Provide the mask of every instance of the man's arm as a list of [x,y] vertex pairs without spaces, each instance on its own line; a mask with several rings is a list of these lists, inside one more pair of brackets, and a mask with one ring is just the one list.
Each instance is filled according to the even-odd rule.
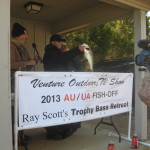
[[72,59],[76,56],[82,54],[82,52],[83,52],[85,47],[81,45],[79,45],[79,46],[70,50],[63,53],[60,51],[58,51],[58,54],[62,61],[66,61],[67,60]]

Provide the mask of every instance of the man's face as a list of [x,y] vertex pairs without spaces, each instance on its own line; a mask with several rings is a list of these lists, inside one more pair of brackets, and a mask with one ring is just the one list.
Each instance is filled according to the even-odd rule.
[[66,52],[67,50],[67,46],[66,42],[61,42],[61,50],[62,52]]
[[25,44],[25,43],[28,38],[28,34],[23,34],[19,36],[18,35],[17,39],[21,44]]
[[57,48],[61,50],[61,42],[57,41],[53,41],[52,44],[56,46]]

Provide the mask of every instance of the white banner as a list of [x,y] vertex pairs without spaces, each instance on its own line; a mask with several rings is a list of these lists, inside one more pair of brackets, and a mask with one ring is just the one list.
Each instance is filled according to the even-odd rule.
[[84,72],[35,72],[16,72],[16,88],[18,95],[16,99],[18,102],[19,107],[18,111],[19,115],[19,122],[18,129],[26,129],[64,124],[83,121],[110,116],[121,113],[130,111],[132,108],[132,95],[133,73],[106,73]]

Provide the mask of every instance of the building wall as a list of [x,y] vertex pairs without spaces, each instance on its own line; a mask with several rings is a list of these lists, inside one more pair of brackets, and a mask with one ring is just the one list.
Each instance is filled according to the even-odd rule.
[[[38,51],[39,51],[40,55],[42,56],[44,55],[44,51],[45,45],[49,44],[50,35],[51,31],[50,25],[44,23],[28,21],[29,20],[22,20],[14,18],[12,19],[11,20],[11,29],[12,31],[12,27],[15,22],[19,23],[24,26],[27,30],[29,35],[29,39],[27,40],[26,47],[31,57],[31,58],[35,58],[34,57],[36,54],[33,48],[32,47],[32,43],[35,43]],[[35,68],[32,68],[33,70],[38,71],[43,71],[43,64],[39,63],[38,63]]]

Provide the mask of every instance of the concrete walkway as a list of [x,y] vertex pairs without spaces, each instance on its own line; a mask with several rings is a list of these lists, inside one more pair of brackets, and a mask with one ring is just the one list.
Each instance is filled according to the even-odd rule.
[[[35,129],[29,130],[27,130],[24,132],[32,138],[28,145],[28,150],[107,150],[107,148],[109,141],[113,141],[115,145],[115,150],[132,150],[131,146],[131,142],[123,140],[119,143],[119,141],[118,137],[110,136],[108,136],[108,133],[111,132],[116,133],[113,127],[111,126],[106,125],[102,124],[97,128],[97,133],[98,134],[94,135],[94,129],[100,120],[101,119],[95,120],[94,120],[82,122],[81,128],[76,131],[73,135],[63,140],[56,141],[54,140],[50,140],[46,139],[46,132],[44,128]],[[128,113],[117,115],[112,117],[115,124],[121,135],[122,136],[126,136],[127,138],[128,128]],[[139,144],[139,146],[138,150],[150,150],[150,148],[146,146],[142,145]],[[131,135],[133,135],[134,131],[134,119],[132,116],[132,126]],[[109,122],[109,117],[108,117],[104,119],[105,122]],[[24,147],[19,147],[19,150],[24,150]]]

